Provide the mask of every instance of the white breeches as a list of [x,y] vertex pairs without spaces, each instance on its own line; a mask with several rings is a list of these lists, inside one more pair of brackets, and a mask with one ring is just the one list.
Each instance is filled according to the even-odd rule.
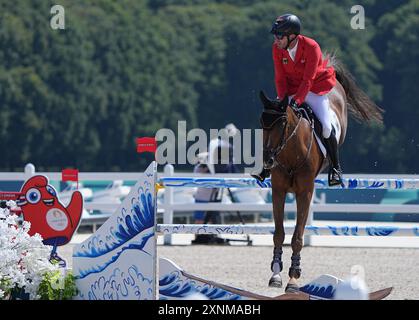
[[[332,121],[330,113],[331,112],[329,102],[328,95],[318,95],[314,93],[309,92],[306,97],[305,102],[310,105],[314,113],[320,121],[322,125],[323,131],[323,138],[329,138],[332,130],[332,126],[331,121]],[[289,97],[290,100],[293,97]]]

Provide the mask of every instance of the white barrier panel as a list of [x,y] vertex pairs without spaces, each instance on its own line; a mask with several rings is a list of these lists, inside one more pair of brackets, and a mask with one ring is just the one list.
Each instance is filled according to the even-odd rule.
[[[253,178],[201,178],[179,177],[162,177],[158,182],[167,187],[191,187],[214,188],[271,188],[271,178],[267,178],[263,183]],[[419,189],[419,179],[357,179],[359,178],[349,179],[343,179],[344,186],[330,187],[329,188],[327,179],[315,179],[315,187],[318,189],[397,189]]]
[[156,181],[156,165],[154,161],[142,175],[116,211],[94,234],[81,244],[75,246],[73,250],[73,272],[76,278],[76,284],[79,290],[78,299],[99,300],[123,300],[128,299],[143,300],[156,299],[156,238],[155,231],[156,193],[155,189]]
[[[245,225],[217,225],[213,224],[209,225],[189,224],[157,224],[157,232],[165,234],[241,234],[273,234],[275,229],[274,225],[264,226],[247,224]],[[419,226],[411,228],[387,226],[389,227],[373,226],[364,227],[356,226],[314,226],[310,225],[305,227],[305,231],[304,235],[316,235],[339,236],[419,236]],[[287,234],[294,234],[294,226],[284,226],[285,232]]]

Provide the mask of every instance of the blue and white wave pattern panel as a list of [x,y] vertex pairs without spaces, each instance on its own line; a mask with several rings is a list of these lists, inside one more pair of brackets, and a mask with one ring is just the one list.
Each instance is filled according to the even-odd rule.
[[182,270],[171,261],[166,259],[160,259],[159,262],[160,275],[159,284],[159,296],[160,300],[180,300],[187,299],[197,293],[202,297],[209,300],[241,300],[244,298],[239,295],[209,284],[193,279],[186,277],[182,272]]
[[322,275],[309,283],[300,288],[299,290],[306,293],[310,295],[310,299],[315,300],[329,300],[333,299],[338,284],[342,282],[342,280],[331,275]]
[[80,292],[79,299],[155,299],[155,293],[156,246],[155,219],[156,199],[155,195],[156,165],[152,163],[133,188],[113,215],[88,239],[74,248],[73,255],[73,271],[76,278],[76,284]]
[[186,299],[196,293],[198,293],[204,296],[209,300],[240,300],[243,298],[241,296],[232,293],[220,288],[211,285],[205,284],[192,280],[183,277],[179,274],[169,274],[160,278],[159,284],[159,288],[160,300],[165,300]]

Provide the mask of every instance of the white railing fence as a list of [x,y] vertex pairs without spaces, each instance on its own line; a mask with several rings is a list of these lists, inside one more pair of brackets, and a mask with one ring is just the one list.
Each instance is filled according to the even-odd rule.
[[[217,211],[226,212],[230,211],[249,212],[272,212],[272,203],[261,204],[241,203],[194,203],[182,204],[173,202],[173,198],[174,187],[165,186],[165,192],[164,203],[161,207],[164,211],[163,224],[172,224],[175,211],[194,211],[198,210],[209,211]],[[402,213],[419,214],[419,205],[381,204],[378,207],[377,204],[351,204],[343,203],[339,204],[327,203],[314,203],[313,198],[309,215],[307,221],[307,225],[312,225],[314,218],[314,212],[332,212],[336,213],[343,212],[377,213],[392,214]],[[347,174],[347,176],[355,176],[359,179],[368,180],[398,180],[402,179],[417,183],[418,176],[414,175],[371,175],[359,174],[355,175]],[[178,174],[185,178],[209,177],[206,175],[175,173],[173,165],[165,165],[164,174],[158,178],[170,180]],[[249,178],[249,175],[239,174],[217,174],[210,176],[216,178],[218,177],[223,178],[244,179]],[[294,203],[285,205],[285,212],[296,212],[296,204],[294,200]],[[164,234],[164,244],[171,244],[171,234]],[[305,245],[310,245],[311,240],[311,236],[306,236],[304,241]],[[177,185],[187,185],[189,182],[181,182]],[[319,179],[326,179],[326,175],[320,175]]]
[[[174,187],[169,187],[165,186],[163,204],[159,206],[158,212],[163,214],[163,224],[172,224],[177,212],[192,212],[197,210],[210,211],[233,212],[272,212],[272,203],[200,203],[175,203],[174,194]],[[402,213],[419,214],[419,205],[393,204],[378,204],[316,203],[312,200],[311,209],[307,224],[312,226],[313,222],[314,212],[352,212],[394,214]],[[82,183],[84,181],[123,180],[136,181],[141,173],[133,172],[79,172],[79,179]],[[41,174],[46,175],[51,181],[61,181],[61,172],[36,172],[35,167],[31,164],[27,164],[23,172],[0,172],[0,181],[23,181],[35,174]],[[395,175],[391,174],[381,175],[357,174],[346,174],[346,176],[356,177],[360,179],[370,179],[374,180],[385,179],[405,179],[410,181],[419,179],[419,175]],[[98,202],[85,202],[84,208],[90,213],[94,210],[101,211],[113,211],[117,209],[120,204],[114,203]],[[169,164],[164,167],[163,173],[158,173],[158,179],[174,177],[178,175],[191,178],[208,177],[208,175],[189,173],[175,173],[173,166]],[[241,174],[216,174],[209,176],[213,178],[235,178],[244,179],[249,178],[249,175]],[[285,212],[296,212],[296,205],[287,203],[285,207]],[[81,218],[86,221],[91,217],[92,220],[100,218],[105,219],[106,216],[91,215]],[[170,234],[164,234],[164,244],[170,244],[172,235]],[[305,244],[309,245],[310,241],[310,236],[306,236]],[[325,179],[326,175],[320,175],[319,179]]]

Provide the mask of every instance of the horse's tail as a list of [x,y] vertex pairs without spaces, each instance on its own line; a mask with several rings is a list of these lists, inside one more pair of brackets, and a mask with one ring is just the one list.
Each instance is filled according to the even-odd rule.
[[329,59],[329,63],[334,67],[336,74],[336,78],[344,88],[347,97],[348,105],[348,109],[353,117],[361,122],[364,120],[368,121],[368,122],[373,120],[379,123],[383,123],[383,116],[384,110],[377,106],[368,96],[363,90],[359,88],[353,76],[345,67],[342,62],[337,59],[335,55],[331,55]]

